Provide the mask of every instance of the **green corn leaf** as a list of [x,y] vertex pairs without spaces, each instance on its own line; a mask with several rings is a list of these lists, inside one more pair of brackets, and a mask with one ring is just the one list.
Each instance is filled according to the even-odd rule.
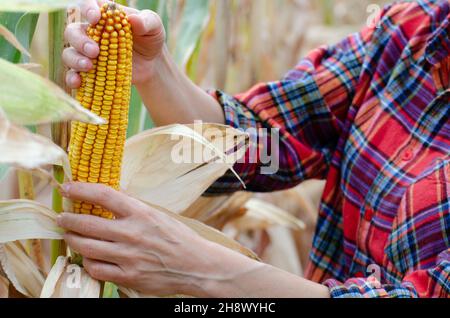
[[[21,16],[16,25],[15,29],[15,33],[16,37],[25,49],[29,50],[31,45],[32,40],[35,32],[39,16],[39,14],[27,13]],[[21,63],[25,63],[29,62],[29,58],[22,55]]]
[[0,162],[0,181],[5,177],[9,169],[9,166],[5,164],[1,164]]
[[149,112],[146,112],[146,116],[144,120],[144,125],[143,130],[148,130],[154,128],[155,126],[153,121],[148,113]]
[[2,0],[0,3],[0,11],[15,12],[31,12],[35,13],[42,12],[49,12],[61,9],[64,9],[70,6],[74,6],[79,4],[82,0]]
[[[129,125],[127,133],[128,138],[130,138],[144,130],[150,129],[154,127],[153,122],[144,105],[135,87],[133,87],[132,92],[130,106]],[[170,28],[169,24],[168,5],[167,6],[168,1],[164,0],[137,0],[135,3],[135,8],[141,10],[151,10],[158,13],[162,19],[166,32],[168,38]]]
[[[0,12],[0,24],[4,26],[15,35],[17,39],[25,49],[29,49],[36,27],[37,21],[39,16],[38,14],[22,13],[10,13]],[[25,62],[28,60],[23,58],[21,53],[4,38],[0,36],[0,57],[14,63]]]
[[132,90],[130,103],[129,114],[129,120],[127,132],[127,138],[130,138],[137,134],[141,132],[141,117],[143,116],[144,108],[142,104],[142,101],[136,89],[133,85]]
[[105,282],[102,298],[120,298],[120,296],[118,292],[118,287],[114,284],[109,282]]
[[177,37],[176,46],[174,54],[174,59],[181,67],[185,68],[192,55],[195,51],[198,42],[210,18],[209,9],[209,0],[186,0],[185,6],[178,36]]
[[3,109],[8,119],[14,123],[21,125],[34,125],[60,121],[75,120],[97,124],[103,124],[105,121],[84,108],[75,100],[54,84],[49,81],[10,62],[0,59],[0,95],[0,109]]
[[[137,0],[136,3],[136,8],[140,10],[146,9],[151,10],[157,12],[160,2],[159,0]],[[165,0],[162,1],[165,2]]]

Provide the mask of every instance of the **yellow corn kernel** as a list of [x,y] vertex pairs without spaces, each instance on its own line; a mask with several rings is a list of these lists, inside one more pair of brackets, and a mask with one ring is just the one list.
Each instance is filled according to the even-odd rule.
[[[107,120],[108,124],[99,126],[75,122],[71,126],[71,140],[69,148],[69,155],[74,181],[105,184],[119,190],[120,175],[124,144],[126,139],[126,127],[128,120],[128,108],[130,99],[132,60],[132,33],[130,24],[125,13],[112,3],[107,3],[101,7],[101,20],[95,25],[91,25],[87,31],[88,36],[99,44],[100,52],[99,56],[92,61],[94,66],[92,70],[81,74],[81,86],[77,93],[77,100],[87,109]],[[85,202],[74,202],[73,208],[75,213],[89,214],[112,219],[112,214],[100,206]]]

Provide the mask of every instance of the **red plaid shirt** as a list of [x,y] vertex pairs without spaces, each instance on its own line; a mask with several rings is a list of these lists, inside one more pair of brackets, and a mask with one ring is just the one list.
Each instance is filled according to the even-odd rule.
[[[224,108],[228,124],[237,128],[279,128],[281,136],[279,153],[280,169],[276,174],[266,175],[261,173],[262,162],[235,165],[236,169],[251,191],[272,191],[293,187],[305,179],[326,177],[327,183],[320,209],[317,231],[314,239],[307,276],[311,280],[327,284],[333,297],[449,297],[450,293],[450,74],[450,5],[449,1],[427,1],[397,3],[386,8],[381,17],[379,27],[366,29],[345,39],[335,46],[317,48],[281,81],[258,85],[245,93],[234,97],[215,91],[215,96]],[[211,193],[236,191],[242,188],[231,174],[227,174],[210,189]]]

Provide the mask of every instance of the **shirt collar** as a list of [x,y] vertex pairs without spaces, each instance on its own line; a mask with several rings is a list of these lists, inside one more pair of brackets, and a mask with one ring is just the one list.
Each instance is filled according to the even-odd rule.
[[442,60],[450,55],[450,13],[438,28],[437,28],[428,41],[426,51],[427,60],[433,65],[439,64]]

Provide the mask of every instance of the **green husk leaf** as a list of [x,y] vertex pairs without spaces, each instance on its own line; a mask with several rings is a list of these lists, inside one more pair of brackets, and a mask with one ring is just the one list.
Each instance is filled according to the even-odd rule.
[[78,5],[82,1],[78,0],[9,0],[0,2],[0,11],[16,12],[23,11],[38,13],[39,12],[49,12],[54,11],[60,9],[64,9],[70,6]]
[[9,166],[5,164],[1,164],[0,162],[0,181],[5,177],[9,169]]
[[4,60],[0,59],[0,93],[0,108],[4,110],[8,119],[14,123],[22,125],[32,125],[63,121],[74,120],[96,124],[106,124],[103,119],[85,109],[74,99],[68,95],[58,86],[43,78],[18,66]]
[[174,59],[181,67],[185,68],[190,58],[194,52],[200,37],[210,18],[209,5],[209,0],[186,0],[186,2],[180,27],[177,37],[176,46],[174,54]]
[[22,53],[29,57],[31,56],[29,52],[25,49],[13,33],[6,28],[5,26],[1,25],[0,26],[0,35],[2,36],[12,45],[18,50]]

